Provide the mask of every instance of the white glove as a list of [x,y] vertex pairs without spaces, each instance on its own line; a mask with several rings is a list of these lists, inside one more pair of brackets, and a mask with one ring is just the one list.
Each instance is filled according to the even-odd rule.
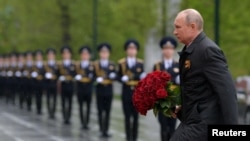
[[180,84],[180,76],[178,74],[175,79],[175,83],[178,84]]
[[75,77],[75,81],[76,80],[78,81],[82,79],[82,76],[79,74],[78,73]]
[[45,75],[45,76],[47,79],[51,79],[53,75],[51,74],[53,73],[47,72]]
[[36,72],[32,72],[31,75],[34,79],[35,78],[38,76],[38,73]]
[[122,76],[121,80],[124,82],[126,82],[130,79],[129,78],[127,75],[123,75],[125,76]]
[[65,76],[60,76],[59,79],[61,81],[65,81]]
[[112,79],[114,79],[116,77],[116,73],[112,72],[109,74],[109,78]]
[[15,74],[16,77],[21,77],[22,73],[19,71],[18,70]]
[[12,71],[8,71],[7,74],[8,77],[12,77],[13,76],[13,72]]
[[103,77],[99,77],[96,79],[97,83],[102,83],[104,81]]
[[148,75],[144,72],[140,75],[140,79],[142,79],[146,77]]
[[29,74],[29,73],[26,69],[23,73],[23,76],[28,76]]

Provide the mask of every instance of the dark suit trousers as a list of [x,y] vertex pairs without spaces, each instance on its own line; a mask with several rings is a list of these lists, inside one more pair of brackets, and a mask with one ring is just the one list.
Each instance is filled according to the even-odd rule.
[[175,131],[176,119],[164,116],[162,113],[160,113],[158,114],[158,118],[160,125],[160,131],[161,137],[161,141],[169,141],[170,139],[170,138],[174,132]]
[[138,113],[135,109],[132,102],[133,89],[129,86],[125,85],[123,85],[122,100],[122,104],[123,110],[125,117],[125,124],[126,138],[128,141],[133,140],[131,141],[136,141],[138,136],[138,123],[139,117]]
[[[91,103],[92,97],[92,83],[82,83],[78,82],[77,85],[77,95],[79,106],[80,119],[82,126],[87,126],[89,122],[90,112]],[[84,104],[86,104],[86,108],[84,111]]]
[[74,88],[73,82],[62,82],[61,89],[61,93],[62,107],[62,111],[63,117],[65,122],[70,122],[72,107],[72,100]]
[[100,130],[103,134],[107,134],[108,130],[109,130],[110,116],[111,107],[112,103],[113,95],[113,89],[112,84],[110,85],[104,85],[98,84],[96,87],[96,96],[97,100],[98,118]]

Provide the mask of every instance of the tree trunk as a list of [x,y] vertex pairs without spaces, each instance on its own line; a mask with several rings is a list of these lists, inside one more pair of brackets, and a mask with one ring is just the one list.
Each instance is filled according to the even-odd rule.
[[63,0],[57,0],[57,2],[61,12],[61,20],[62,36],[62,42],[63,46],[65,44],[69,44],[71,39],[70,30],[70,18],[71,20],[70,16],[69,7],[69,3]]

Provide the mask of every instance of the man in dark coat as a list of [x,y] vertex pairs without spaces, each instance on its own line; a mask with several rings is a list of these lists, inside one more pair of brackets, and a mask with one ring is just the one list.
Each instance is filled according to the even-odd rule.
[[199,12],[193,9],[187,9],[180,12],[177,16],[174,23],[175,27],[174,33],[180,42],[186,45],[185,46],[180,54],[180,61],[179,59],[181,93],[182,105],[177,107],[172,115],[180,119],[181,123],[172,137],[171,141],[207,141],[207,126],[211,124],[238,124],[238,116],[236,92],[234,84],[227,63],[226,59],[221,49],[211,40],[207,37],[203,31],[203,19]]

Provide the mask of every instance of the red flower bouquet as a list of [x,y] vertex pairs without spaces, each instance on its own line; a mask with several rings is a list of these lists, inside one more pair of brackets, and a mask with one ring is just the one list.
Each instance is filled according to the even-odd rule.
[[145,115],[147,114],[147,111],[153,109],[153,111],[155,115],[156,116],[158,112],[161,112],[166,116],[170,117],[172,108],[176,106],[176,105],[180,105],[180,87],[176,85],[174,85],[171,81],[171,75],[168,73],[164,71],[155,71],[150,73],[147,76],[139,82],[134,91],[133,98],[132,97],[134,107],[140,114]]

